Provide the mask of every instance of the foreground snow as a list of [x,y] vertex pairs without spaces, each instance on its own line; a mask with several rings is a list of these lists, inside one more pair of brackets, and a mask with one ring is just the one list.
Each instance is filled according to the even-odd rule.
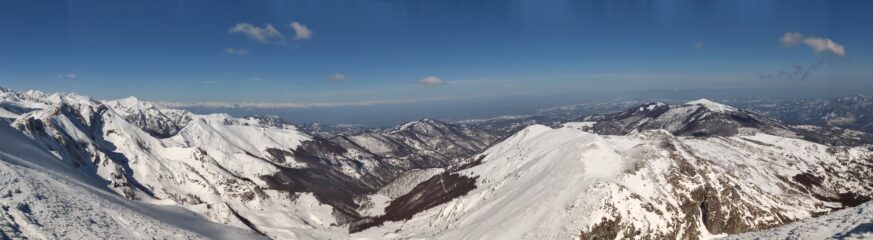
[[762,231],[730,236],[722,239],[832,239],[873,239],[873,202],[869,202],[862,205],[852,208],[842,210],[819,217],[807,219],[772,229]]
[[177,207],[168,207],[132,202],[94,184],[95,180],[61,164],[59,160],[0,120],[0,153],[0,239],[119,239],[199,239],[203,238],[216,239],[256,239],[260,237],[248,231],[233,227],[213,223],[195,214]]

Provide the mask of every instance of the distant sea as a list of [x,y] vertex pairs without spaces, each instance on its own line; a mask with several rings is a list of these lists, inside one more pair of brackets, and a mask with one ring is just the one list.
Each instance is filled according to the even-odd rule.
[[873,89],[835,87],[831,88],[785,88],[747,89],[743,88],[727,89],[656,90],[619,92],[581,92],[577,94],[569,94],[542,96],[538,95],[518,95],[502,97],[474,98],[427,102],[345,107],[324,107],[271,109],[253,108],[210,108],[194,107],[186,109],[196,113],[226,113],[239,117],[254,115],[273,115],[295,124],[317,123],[329,125],[342,124],[352,124],[373,127],[388,127],[409,121],[430,118],[449,121],[494,117],[508,115],[521,115],[532,114],[541,109],[565,105],[592,102],[635,100],[649,101],[706,98],[716,100],[722,99],[743,100],[756,99],[765,100],[815,98],[828,98],[858,94],[873,94]]

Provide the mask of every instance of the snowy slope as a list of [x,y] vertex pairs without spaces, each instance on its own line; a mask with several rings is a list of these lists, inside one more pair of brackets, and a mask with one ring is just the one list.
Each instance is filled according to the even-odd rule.
[[113,107],[76,94],[45,94],[8,92],[4,101],[30,107],[11,124],[58,158],[57,164],[77,170],[73,173],[94,179],[94,186],[105,187],[126,198],[163,205],[183,207],[214,222],[250,229],[272,237],[285,238],[301,238],[319,233],[312,228],[330,229],[333,221],[332,208],[318,203],[311,194],[289,192],[270,188],[261,178],[277,173],[283,166],[294,167],[293,161],[279,161],[267,149],[293,150],[310,137],[290,127],[279,127],[264,123],[257,119],[239,119],[220,114],[203,116],[186,113],[180,114],[190,118],[185,128],[171,138],[161,138],[147,131],[151,125],[136,126],[114,109],[133,112],[154,114],[176,111],[156,108],[149,104],[139,103],[132,99],[116,101]]
[[869,202],[859,206],[838,211],[824,216],[802,220],[797,222],[767,230],[729,236],[721,239],[860,239],[873,239],[873,202]]
[[[78,238],[101,238],[143,234],[167,238],[212,237],[209,223],[186,227],[186,221],[211,221],[277,239],[396,239],[419,238],[452,239],[543,239],[566,238],[597,239],[637,235],[650,238],[708,238],[778,226],[859,204],[873,196],[870,135],[853,131],[805,126],[792,126],[755,114],[703,99],[676,106],[654,103],[579,123],[530,126],[495,144],[499,136],[478,129],[427,119],[385,130],[324,138],[310,136],[274,117],[235,118],[225,114],[199,115],[158,106],[132,98],[100,102],[81,95],[0,90],[0,106],[11,123],[3,123],[10,142],[31,144],[0,149],[9,156],[41,156],[6,159],[0,167],[7,186],[24,189],[9,195],[2,231],[8,235],[58,234]],[[99,217],[100,230],[53,232],[71,219],[53,222],[41,212],[28,209],[94,208],[92,202],[108,208],[71,218]],[[101,194],[72,194],[81,188]],[[27,218],[37,219],[41,225],[28,225]],[[55,200],[40,202],[43,194]],[[13,203],[33,204],[19,209]]]
[[[409,124],[406,129],[366,136],[342,136],[329,140],[310,136],[276,118],[266,117],[235,118],[225,114],[197,115],[186,111],[166,108],[132,98],[109,101],[98,101],[75,94],[46,94],[34,91],[17,92],[4,89],[0,98],[4,109],[9,109],[11,125],[58,159],[57,164],[76,171],[69,172],[91,178],[94,186],[107,188],[126,198],[161,205],[182,207],[214,222],[248,229],[274,238],[287,239],[332,238],[345,235],[347,222],[360,218],[358,197],[374,193],[410,169],[425,167],[445,167],[485,148],[493,139],[483,133],[428,120]],[[410,182],[404,179],[391,188],[409,187]],[[381,152],[375,146],[386,147],[389,151]]]
[[1,108],[0,109],[0,118],[14,119],[18,117],[19,115],[8,111],[8,110]]
[[164,138],[175,135],[191,121],[192,114],[186,111],[160,107],[133,97],[103,102],[106,106],[111,108],[129,122],[139,127],[143,130],[157,137]]
[[365,132],[348,136],[333,137],[332,141],[348,149],[355,149],[393,160],[391,164],[404,169],[435,168],[445,167],[454,164],[459,160],[480,152],[498,140],[496,136],[477,129],[472,129],[431,119],[425,119],[418,121],[412,121],[396,127],[378,132]]
[[130,201],[94,185],[94,179],[64,165],[60,164],[60,160],[23,135],[6,124],[0,124],[0,207],[0,238],[65,239],[99,239],[116,238],[139,239],[196,239],[201,238],[224,239],[258,238],[258,236],[241,229],[215,224],[184,210],[137,203]]
[[[636,235],[646,238],[707,238],[777,226],[855,204],[849,196],[855,194],[869,198],[873,192],[868,182],[873,174],[865,169],[873,163],[873,154],[868,147],[831,147],[802,140],[759,133],[729,137],[700,138],[675,136],[665,131],[650,131],[624,136],[600,136],[569,128],[553,129],[535,124],[483,153],[480,164],[456,173],[475,180],[476,188],[442,204],[416,214],[408,219],[392,219],[375,228],[369,228],[352,236],[373,239],[391,238],[482,239],[565,239],[570,238],[597,239]],[[820,181],[803,181],[806,174]],[[438,189],[457,184],[434,185]],[[436,191],[450,193],[454,191],[450,188]],[[386,215],[392,215],[390,204]]]
[[295,149],[309,137],[293,129],[262,125],[257,119],[237,119],[223,114],[209,115],[190,115],[191,121],[173,137],[159,138],[132,124],[113,110],[95,101],[79,97],[75,101],[62,101],[57,105],[26,113],[16,120],[13,125],[47,146],[68,164],[86,172],[92,172],[119,194],[128,198],[159,204],[180,206],[197,213],[214,222],[245,228],[276,238],[303,238],[319,234],[320,229],[332,229],[332,208],[318,203],[311,195],[272,189],[261,178],[278,173],[282,167],[296,167],[292,158],[280,162],[266,149]]

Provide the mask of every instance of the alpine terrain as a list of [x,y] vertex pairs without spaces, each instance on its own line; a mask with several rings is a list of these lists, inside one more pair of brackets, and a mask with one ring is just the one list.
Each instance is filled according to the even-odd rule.
[[[873,134],[833,126],[791,125],[760,114],[702,99],[676,105],[653,102],[615,113],[591,115],[563,123],[548,117],[507,118],[449,123],[427,118],[386,129],[363,129],[331,133],[316,125],[301,129],[276,117],[258,116],[239,118],[224,114],[201,115],[130,98],[102,102],[79,94],[0,90],[0,239],[112,238],[139,239],[243,238],[300,239],[634,239],[782,238],[870,237],[869,201],[873,195]],[[812,229],[802,226],[834,223],[836,227]]]

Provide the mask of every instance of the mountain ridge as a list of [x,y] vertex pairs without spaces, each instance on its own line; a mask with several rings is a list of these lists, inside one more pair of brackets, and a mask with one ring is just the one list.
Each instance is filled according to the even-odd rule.
[[[94,176],[119,195],[141,201],[171,202],[203,215],[212,221],[252,230],[276,238],[293,238],[301,236],[334,236],[339,233],[334,226],[359,217],[357,196],[376,192],[409,169],[448,166],[462,156],[482,149],[488,135],[467,129],[431,122],[422,127],[394,133],[377,133],[371,136],[352,136],[360,140],[389,139],[378,143],[388,147],[389,151],[374,153],[374,148],[346,145],[349,141],[340,138],[328,139],[310,136],[277,118],[269,117],[235,118],[225,114],[198,115],[182,110],[168,109],[132,98],[110,101],[98,101],[76,94],[45,94],[33,91],[10,92],[2,94],[2,108],[18,112],[11,125],[43,145],[62,162]],[[326,207],[320,213],[297,214],[313,204]],[[316,222],[305,215],[317,216]],[[445,136],[453,141],[440,141]]]
[[[0,108],[10,113],[6,121],[43,151],[45,156],[74,174],[93,177],[94,185],[133,201],[179,206],[210,221],[245,229],[263,236],[282,239],[365,238],[551,238],[568,237],[591,239],[639,235],[651,238],[708,238],[769,228],[860,204],[873,197],[873,186],[867,186],[873,159],[870,134],[845,129],[792,125],[752,112],[702,99],[673,106],[657,102],[636,106],[624,111],[581,118],[585,123],[563,123],[543,118],[523,118],[516,121],[449,123],[427,118],[391,128],[325,136],[312,134],[271,116],[232,117],[226,114],[200,115],[156,105],[133,98],[100,102],[77,94],[51,94],[5,90],[0,93]],[[515,129],[544,119],[550,126],[537,124]],[[495,126],[486,130],[474,126]]]

